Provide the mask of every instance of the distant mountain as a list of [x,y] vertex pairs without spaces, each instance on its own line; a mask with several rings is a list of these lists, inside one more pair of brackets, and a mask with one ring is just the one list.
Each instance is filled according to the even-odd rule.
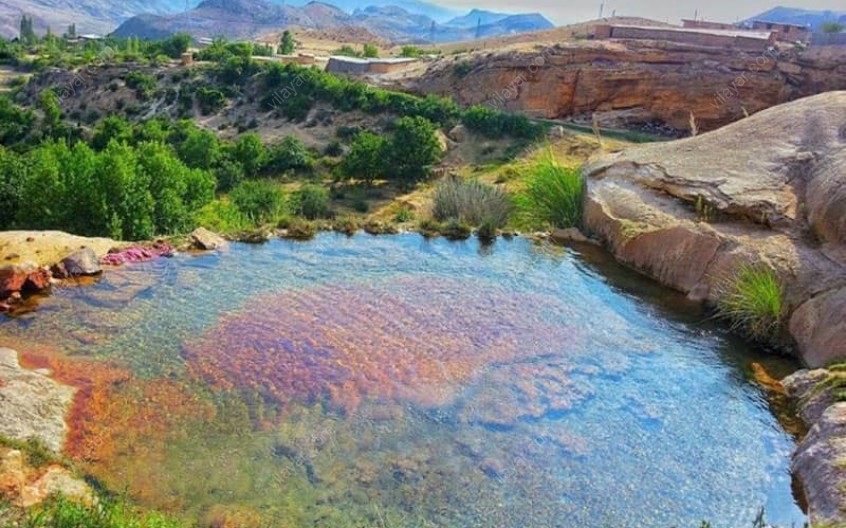
[[508,14],[499,13],[478,9],[473,9],[466,15],[454,18],[445,24],[449,26],[467,28],[475,28],[481,21],[481,25],[493,24],[502,20],[508,17]]
[[121,1],[107,0],[0,0],[0,35],[9,38],[18,36],[20,19],[23,14],[32,16],[36,32],[40,34],[45,32],[48,26],[56,33],[61,34],[72,23],[76,24],[78,33],[106,33],[112,30],[123,21],[133,16],[146,13],[157,14],[176,13],[196,5],[199,0],[125,0]]
[[809,26],[815,30],[819,29],[821,25],[827,22],[837,22],[840,20],[846,20],[846,11],[818,11],[780,6],[753,17],[743,22],[750,23],[755,20],[785,23]]
[[[378,7],[382,7],[391,5],[399,7],[412,14],[424,15],[438,22],[444,22],[460,14],[460,12],[423,1],[419,0],[324,0],[329,4],[333,5],[349,13],[353,13],[358,10],[362,10],[372,6]],[[311,0],[293,0],[286,3],[290,5],[302,6],[307,4]]]
[[274,31],[287,26],[297,26],[307,28],[323,28],[341,25],[352,24],[352,17],[336,7],[316,2],[312,2],[302,7],[275,4],[259,0],[206,0],[194,9],[177,14],[164,16],[144,15],[134,17],[121,24],[113,34],[121,37],[135,36],[143,38],[160,38],[178,32],[186,32],[196,37],[210,37],[221,35],[234,39],[252,37],[263,32]]
[[229,38],[245,38],[291,26],[318,29],[346,26],[363,28],[380,37],[396,43],[420,43],[471,40],[478,35],[485,37],[500,36],[554,27],[549,21],[539,14],[507,15],[487,18],[495,21],[481,26],[463,27],[441,24],[426,15],[414,13],[395,5],[371,6],[355,10],[351,15],[335,6],[320,2],[311,2],[302,6],[270,3],[264,0],[206,0],[194,9],[182,13],[167,15],[140,15],[127,20],[113,33],[118,36],[136,36],[144,38],[160,38],[176,32],[186,32],[198,37],[225,36]]

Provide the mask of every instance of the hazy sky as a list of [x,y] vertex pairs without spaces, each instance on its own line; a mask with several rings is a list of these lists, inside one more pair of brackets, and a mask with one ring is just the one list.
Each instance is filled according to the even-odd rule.
[[[677,23],[682,18],[692,18],[697,7],[702,18],[729,22],[750,17],[779,5],[786,5],[791,7],[820,10],[827,9],[839,11],[846,11],[846,0],[782,0],[781,4],[776,0],[620,0],[605,0],[605,16],[610,16],[615,9],[618,15],[640,16]],[[433,3],[460,10],[476,7],[503,12],[522,12],[539,11],[558,24],[564,24],[598,18],[600,0],[525,0],[521,1],[509,0],[434,0]]]

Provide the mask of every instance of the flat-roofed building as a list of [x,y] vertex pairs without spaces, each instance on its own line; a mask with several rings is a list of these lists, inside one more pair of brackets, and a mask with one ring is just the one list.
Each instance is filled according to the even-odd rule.
[[751,29],[759,31],[769,31],[774,32],[778,41],[785,42],[808,42],[811,36],[811,31],[807,26],[776,22],[771,22],[760,20],[756,20],[751,23]]
[[417,62],[417,59],[411,58],[362,58],[342,56],[331,56],[325,70],[330,73],[351,75],[382,74],[392,73],[403,69]]
[[624,25],[600,25],[595,28],[595,39],[624,39],[669,41],[709,47],[718,47],[740,49],[746,51],[763,51],[775,43],[775,32],[733,29],[729,30],[670,27],[659,27]]

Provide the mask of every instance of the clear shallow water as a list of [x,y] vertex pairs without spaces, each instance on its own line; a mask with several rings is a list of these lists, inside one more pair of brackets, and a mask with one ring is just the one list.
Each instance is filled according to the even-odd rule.
[[[577,526],[586,527],[697,526],[704,519],[725,527],[748,526],[763,506],[771,523],[801,525],[805,519],[792,496],[788,462],[794,442],[780,427],[759,390],[744,379],[744,370],[751,361],[767,361],[692,315],[671,315],[679,299],[604,261],[519,239],[482,249],[476,242],[426,241],[417,235],[347,237],[326,234],[309,243],[276,241],[261,247],[234,245],[226,254],[179,257],[111,272],[93,287],[62,289],[43,301],[37,313],[0,323],[0,344],[17,348],[32,365],[46,363],[83,390],[74,409],[68,450],[112,489],[126,489],[141,502],[209,522],[227,520],[246,526],[266,522],[274,526]],[[775,370],[792,366],[769,360]]]

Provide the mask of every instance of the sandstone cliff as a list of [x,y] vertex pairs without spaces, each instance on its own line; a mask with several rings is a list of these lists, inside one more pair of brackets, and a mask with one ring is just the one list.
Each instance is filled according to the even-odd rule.
[[582,117],[595,112],[605,127],[638,127],[649,123],[662,122],[678,130],[688,131],[692,112],[701,130],[711,130],[761,110],[802,97],[826,91],[846,89],[846,55],[831,53],[825,49],[755,53],[653,41],[598,41],[540,45],[529,51],[522,49],[473,55],[469,61],[453,58],[438,61],[421,77],[406,86],[412,92],[450,95],[461,104],[484,104],[548,119]]
[[719,130],[688,139],[635,148],[603,158],[585,167],[588,180],[584,226],[602,240],[618,259],[672,287],[702,299],[717,300],[719,284],[743,263],[765,263],[777,272],[785,286],[785,302],[791,310],[790,330],[801,360],[815,368],[836,359],[846,359],[846,92],[830,92],[770,109]]

